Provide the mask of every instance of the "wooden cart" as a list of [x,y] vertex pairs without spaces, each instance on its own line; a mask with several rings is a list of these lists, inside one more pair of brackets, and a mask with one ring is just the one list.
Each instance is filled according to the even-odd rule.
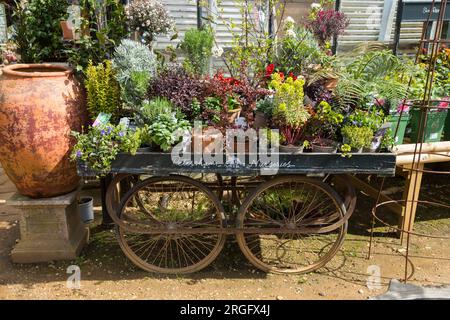
[[[117,238],[124,253],[130,260],[142,269],[153,272],[179,274],[195,272],[205,268],[218,256],[224,245],[227,235],[234,235],[241,250],[253,265],[266,272],[285,273],[304,273],[313,271],[325,265],[340,249],[347,231],[348,220],[353,212],[356,204],[356,193],[346,176],[352,174],[372,174],[392,177],[395,173],[396,156],[390,153],[354,154],[349,158],[338,154],[278,154],[278,161],[271,163],[269,172],[267,164],[252,161],[252,155],[235,156],[232,162],[223,158],[223,163],[210,165],[195,161],[174,163],[169,153],[139,152],[135,155],[120,154],[113,164],[110,174],[111,181],[106,190],[105,205],[109,214],[116,225]],[[79,174],[83,176],[93,175],[87,168],[79,165]]]

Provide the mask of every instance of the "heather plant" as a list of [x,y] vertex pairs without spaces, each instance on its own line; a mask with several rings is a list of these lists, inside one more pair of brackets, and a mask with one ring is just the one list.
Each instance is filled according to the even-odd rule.
[[332,38],[342,34],[345,30],[345,29],[349,24],[349,18],[343,13],[338,11],[332,10],[323,10],[319,11],[314,19],[310,21],[308,25],[311,30],[322,48],[325,48],[329,42]]
[[91,60],[85,72],[86,79],[85,81],[85,85],[87,93],[87,106],[91,118],[94,119],[101,113],[116,115],[121,105],[120,96],[120,88],[115,76],[111,61],[107,60],[105,62],[97,65],[94,65]]
[[184,67],[188,72],[198,75],[203,75],[209,72],[210,59],[212,55],[212,50],[214,43],[214,35],[210,27],[205,27],[199,30],[195,28],[185,32],[184,40],[180,43],[180,47],[185,54]]
[[133,31],[138,32],[144,42],[148,45],[152,43],[157,35],[167,34],[175,29],[175,22],[169,15],[169,13],[161,2],[157,0],[135,0],[126,6],[126,15],[129,28]]

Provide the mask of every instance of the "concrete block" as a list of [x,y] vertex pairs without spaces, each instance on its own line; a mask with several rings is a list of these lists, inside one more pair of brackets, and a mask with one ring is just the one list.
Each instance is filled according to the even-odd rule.
[[76,258],[88,240],[88,230],[79,217],[78,213],[77,196],[78,192],[75,191],[68,194],[52,198],[38,199],[32,199],[16,193],[6,201],[6,205],[16,208],[20,211],[20,240],[13,250],[11,254],[13,262],[18,263],[30,263],[45,262],[55,260],[71,260]]

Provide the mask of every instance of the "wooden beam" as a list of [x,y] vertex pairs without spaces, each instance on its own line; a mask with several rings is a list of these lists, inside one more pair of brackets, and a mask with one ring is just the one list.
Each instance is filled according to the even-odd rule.
[[[352,175],[348,175],[346,178],[348,177],[349,181],[354,187],[370,196],[371,197],[375,199],[377,199],[379,192],[379,190],[374,188],[374,187]],[[402,215],[403,208],[400,204],[396,203],[390,203],[383,207],[400,216]],[[383,194],[381,194],[380,201],[383,202],[393,201],[393,199]]]
[[426,153],[422,153],[419,158],[419,154],[414,157],[414,154],[405,154],[397,156],[396,162],[397,166],[402,165],[410,165],[414,162],[427,163],[446,162],[450,162],[450,151],[446,152],[442,151],[438,154]]
[[[404,208],[402,212],[399,224],[401,230],[412,231],[413,229],[414,223],[417,207],[417,202],[419,199],[423,173],[419,171],[409,171],[408,177],[406,181],[406,184],[403,198],[405,202]],[[423,170],[425,164],[421,163],[415,167],[419,170]],[[406,235],[406,233],[402,232],[400,233],[402,240]],[[412,169],[412,164],[404,167],[408,169]]]
[[[442,142],[437,142],[429,143],[417,144],[417,151],[421,150],[422,153],[430,153],[443,151],[447,152],[450,151],[450,141],[446,141]],[[392,151],[398,155],[406,154],[410,154],[414,153],[416,144],[403,144],[405,145],[401,145],[395,146]]]

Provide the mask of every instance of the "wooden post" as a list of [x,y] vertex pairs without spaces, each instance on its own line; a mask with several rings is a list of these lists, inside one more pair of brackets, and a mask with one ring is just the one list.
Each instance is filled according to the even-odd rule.
[[[406,182],[405,189],[403,197],[404,201],[403,211],[399,223],[399,227],[401,230],[412,231],[413,229],[414,223],[417,207],[417,201],[419,200],[420,190],[422,180],[423,172],[419,171],[409,171]],[[423,170],[425,165],[421,162],[417,167],[418,170]],[[414,166],[410,165],[404,165],[405,170],[409,170]],[[402,241],[407,234],[403,232],[399,232],[401,237]]]

